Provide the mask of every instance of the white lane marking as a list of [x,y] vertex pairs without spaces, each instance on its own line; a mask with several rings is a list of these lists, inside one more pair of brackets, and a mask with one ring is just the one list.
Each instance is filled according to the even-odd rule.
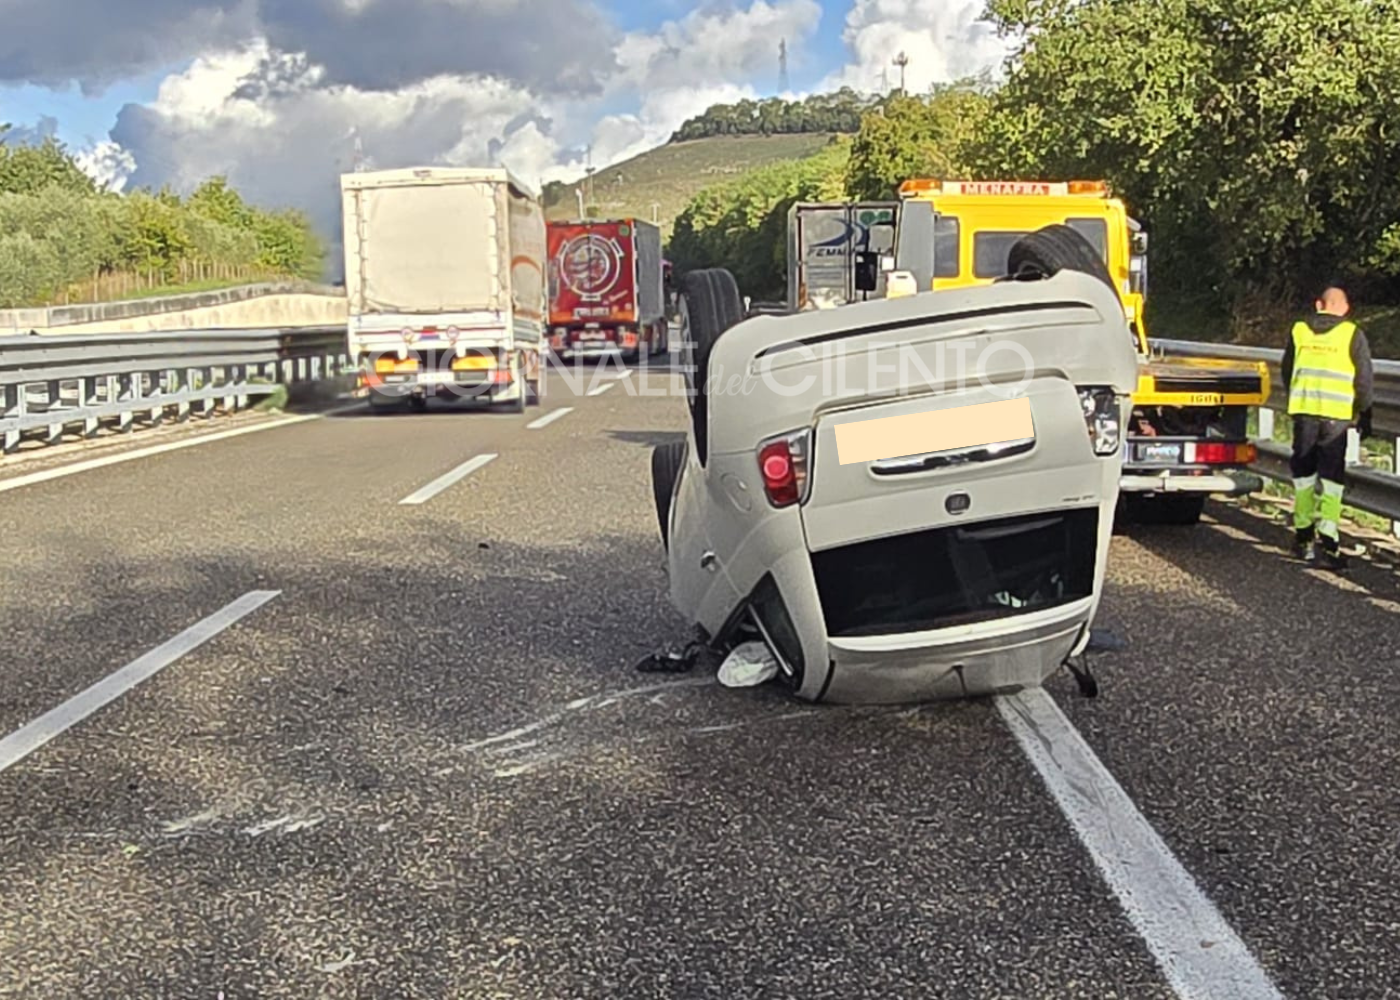
[[600,395],[612,389],[616,383],[615,381],[606,383],[588,391],[587,395],[591,397]]
[[544,428],[553,422],[572,412],[573,407],[563,407],[552,411],[537,419],[533,422],[527,425],[526,430],[536,430]]
[[337,414],[360,408],[364,404],[358,403],[319,413],[283,418],[250,426],[198,435],[190,438],[78,462],[11,478],[0,480],[0,493],[46,481],[125,462],[226,439],[325,418]]
[[1045,690],[1037,688],[995,699],[999,711],[1093,859],[1104,880],[1151,951],[1176,994],[1181,998],[1232,998],[1236,1000],[1281,1000],[1282,996],[1239,939]]
[[253,591],[243,596],[161,645],[116,671],[67,701],[0,740],[0,772],[8,768],[121,695],[195,649],[280,594],[280,591]]
[[611,377],[617,380],[623,380],[629,378],[633,375],[633,369],[627,369]]
[[400,501],[400,505],[417,505],[425,503],[440,492],[493,461],[498,455],[493,453],[476,456]]

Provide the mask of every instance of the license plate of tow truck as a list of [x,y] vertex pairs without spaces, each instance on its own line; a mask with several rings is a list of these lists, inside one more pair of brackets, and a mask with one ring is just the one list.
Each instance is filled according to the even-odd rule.
[[1136,446],[1137,457],[1139,461],[1156,464],[1179,464],[1182,459],[1182,444],[1177,441],[1172,443],[1141,443]]

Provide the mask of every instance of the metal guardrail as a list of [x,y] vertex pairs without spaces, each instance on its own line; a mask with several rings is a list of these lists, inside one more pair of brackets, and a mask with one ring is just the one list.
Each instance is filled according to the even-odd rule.
[[216,330],[129,334],[0,336],[0,440],[7,455],[38,432],[45,444],[58,443],[71,428],[90,438],[114,421],[117,432],[130,432],[138,423],[157,425],[170,416],[184,421],[196,410],[208,416],[220,409],[229,413],[248,406],[251,398],[343,374],[346,367],[344,327],[325,327],[293,330]]
[[[1163,339],[1154,339],[1149,342],[1154,352],[1163,357],[1231,359],[1267,363],[1270,375],[1271,393],[1268,405],[1259,409],[1258,461],[1255,471],[1277,481],[1290,482],[1289,446],[1273,441],[1275,416],[1286,415],[1286,391],[1279,371],[1283,350],[1249,346]],[[1360,441],[1353,430],[1349,447],[1346,500],[1349,506],[1388,518],[1395,533],[1400,533],[1400,469],[1395,466],[1388,472],[1360,462]],[[1374,388],[1373,429],[1377,434],[1390,437],[1395,447],[1393,462],[1400,462],[1400,361],[1378,360],[1374,362]]]

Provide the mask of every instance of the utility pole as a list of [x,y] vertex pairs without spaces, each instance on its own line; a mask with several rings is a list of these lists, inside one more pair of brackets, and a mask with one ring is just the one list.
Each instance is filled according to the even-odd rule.
[[786,41],[785,37],[780,40],[779,51],[779,94],[787,93],[790,90],[789,83],[787,53]]
[[909,62],[909,58],[905,52],[901,51],[892,61],[893,65],[897,66],[900,71],[900,92],[901,96],[905,96],[906,92],[905,85],[905,70]]

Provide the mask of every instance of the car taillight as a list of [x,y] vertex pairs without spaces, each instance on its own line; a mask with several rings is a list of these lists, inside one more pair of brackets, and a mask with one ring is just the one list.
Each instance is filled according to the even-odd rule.
[[802,431],[776,437],[763,442],[758,447],[757,459],[769,503],[775,507],[784,507],[799,503],[805,499],[808,483],[809,431]]
[[1190,442],[1186,445],[1184,460],[1189,464],[1230,465],[1249,465],[1257,460],[1257,449],[1255,445],[1223,442]]

